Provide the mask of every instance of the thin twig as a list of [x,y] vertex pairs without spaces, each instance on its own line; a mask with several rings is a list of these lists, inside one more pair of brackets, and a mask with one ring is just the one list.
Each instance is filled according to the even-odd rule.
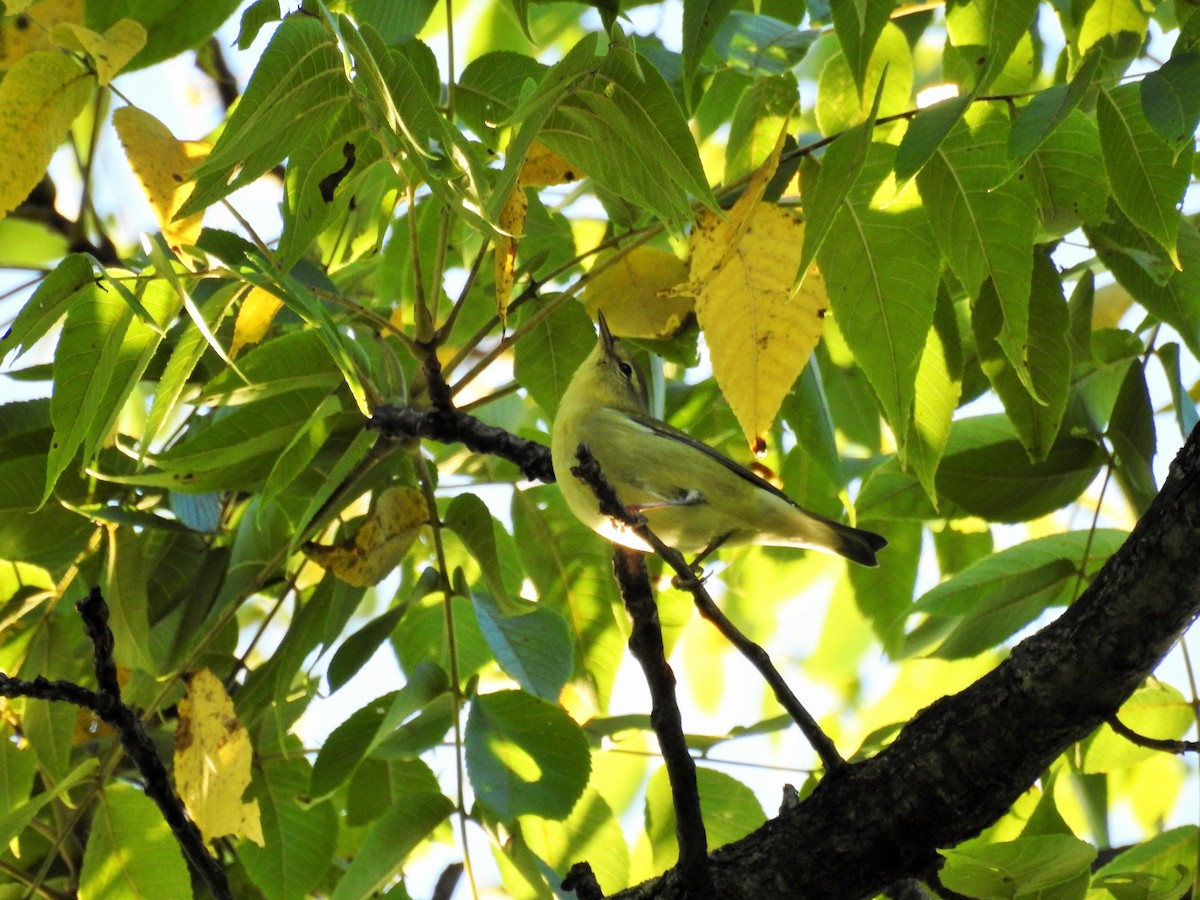
[[1138,746],[1171,753],[1200,752],[1200,741],[1194,741],[1152,738],[1134,731],[1122,723],[1116,714],[1112,714],[1106,721],[1115,733]]
[[692,594],[700,614],[714,624],[720,632],[762,675],[787,713],[793,718],[820,758],[828,772],[839,770],[847,765],[833,743],[796,697],[773,664],[765,650],[742,634],[718,608],[695,573],[680,553],[664,544],[648,527],[643,517],[633,515],[621,504],[586,445],[580,445],[576,453],[581,465],[572,469],[572,473],[588,484],[597,495],[602,513],[626,524],[654,550],[679,575],[678,585]]

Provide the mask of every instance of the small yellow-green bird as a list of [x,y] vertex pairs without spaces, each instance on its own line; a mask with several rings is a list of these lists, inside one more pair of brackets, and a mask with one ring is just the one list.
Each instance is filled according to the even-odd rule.
[[558,482],[571,511],[587,526],[613,542],[645,552],[652,549],[628,527],[601,513],[593,490],[571,473],[579,444],[586,444],[621,502],[632,512],[643,514],[650,529],[666,544],[685,554],[700,553],[698,560],[722,545],[755,544],[815,549],[837,554],[864,566],[877,566],[876,554],[888,541],[875,533],[847,526],[800,508],[782,491],[714,449],[650,415],[646,386],[639,371],[611,334],[601,314],[598,345],[577,370],[561,400],[552,433],[552,459]]

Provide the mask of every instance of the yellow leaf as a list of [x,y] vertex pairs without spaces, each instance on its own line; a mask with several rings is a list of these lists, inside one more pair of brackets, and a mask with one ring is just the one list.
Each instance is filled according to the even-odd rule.
[[741,239],[730,253],[723,240],[728,225],[711,214],[702,214],[692,235],[693,271],[709,269],[709,274],[696,285],[696,315],[709,347],[714,374],[751,447],[757,452],[765,448],[764,434],[771,425],[782,402],[818,342],[828,303],[823,279],[814,265],[796,296],[791,293],[803,243],[803,226],[788,210],[769,203],[758,203],[746,220]]
[[174,216],[192,191],[191,174],[211,149],[206,142],[183,142],[176,139],[162,122],[144,111],[129,106],[116,110],[113,121],[132,168],[141,183],[165,238],[171,248],[195,244],[199,236],[203,213],[198,213],[178,221],[173,221]]
[[687,266],[673,254],[663,249],[642,246],[633,249],[590,279],[585,294],[585,307],[594,321],[603,312],[611,332],[619,336],[650,339],[665,339],[677,333],[692,310],[693,304],[691,297],[671,293],[672,289],[687,279]]
[[502,324],[506,323],[506,316],[513,286],[518,239],[522,233],[528,207],[528,199],[525,192],[525,187],[539,187],[573,182],[582,177],[581,171],[544,145],[535,141],[525,157],[516,185],[507,199],[498,221],[501,237],[496,240],[495,256],[497,308]]
[[8,17],[0,31],[0,69],[10,68],[21,58],[36,50],[50,50],[55,46],[49,35],[54,26],[65,22],[82,23],[84,14],[84,0],[42,0],[32,4],[25,0],[8,0],[5,5]]
[[367,587],[375,585],[394,569],[416,538],[421,527],[429,521],[429,510],[422,491],[410,487],[394,486],[378,495],[369,513],[352,538],[337,545],[305,544],[302,550],[311,561],[333,572],[337,577],[354,586]]
[[246,838],[264,847],[258,802],[242,803],[242,796],[251,779],[252,748],[246,729],[237,719],[232,702],[219,679],[209,669],[200,669],[188,681],[187,696],[178,703],[178,725],[175,736],[174,775],[177,792],[207,843],[226,835]]
[[51,32],[51,38],[58,46],[85,53],[93,58],[100,86],[104,86],[130,62],[145,45],[148,34],[145,27],[132,19],[122,18],[101,35],[79,24],[63,23],[56,25]]
[[0,167],[0,217],[5,216],[25,199],[42,178],[54,152],[91,94],[95,79],[76,60],[57,52],[36,51],[18,60],[0,83]]
[[236,320],[230,354],[230,358],[235,358],[243,347],[259,343],[265,335],[273,319],[283,303],[278,297],[263,288],[252,287],[242,302]]

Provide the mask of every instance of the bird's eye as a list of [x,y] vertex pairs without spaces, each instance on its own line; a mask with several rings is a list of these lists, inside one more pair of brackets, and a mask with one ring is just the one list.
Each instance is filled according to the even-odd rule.
[[627,362],[621,361],[618,365],[619,370],[626,379],[632,379],[633,369],[631,365]]

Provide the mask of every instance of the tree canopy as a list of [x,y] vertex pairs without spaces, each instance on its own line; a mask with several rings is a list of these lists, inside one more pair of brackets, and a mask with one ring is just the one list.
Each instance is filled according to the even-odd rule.
[[[154,2],[6,0],[0,41],[0,627],[0,898],[608,897],[1182,897],[1200,888],[1196,679],[1184,639],[1200,608],[1200,244],[1194,182],[1200,102],[1200,16],[1191,0],[985,0],[901,5],[897,0],[685,0],[681,3],[381,0]],[[555,472],[546,443],[567,382],[595,344],[599,313],[645,369],[655,414],[757,471],[808,510],[885,535],[877,569],[797,549],[722,548],[699,577],[676,553],[616,550],[573,518],[553,481],[584,478],[604,512],[639,530],[584,447],[576,469]]]

